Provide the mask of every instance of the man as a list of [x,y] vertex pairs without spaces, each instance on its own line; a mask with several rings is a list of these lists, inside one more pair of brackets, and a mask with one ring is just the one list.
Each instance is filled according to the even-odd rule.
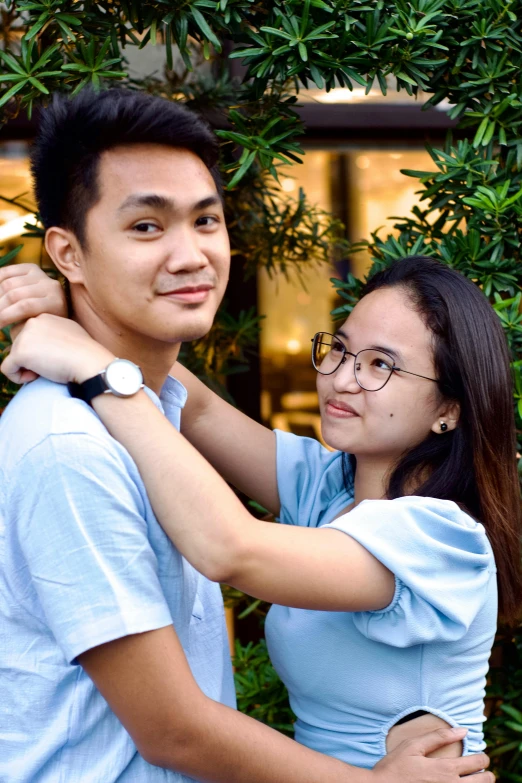
[[[229,265],[229,248],[216,170],[216,139],[200,121],[177,105],[137,93],[111,91],[98,96],[85,92],[71,102],[58,97],[44,116],[32,158],[37,197],[50,256],[69,282],[74,318],[111,353],[121,357],[93,382],[74,390],[75,398],[63,387],[40,379],[24,387],[4,413],[0,425],[0,519],[4,521],[0,583],[2,698],[0,721],[0,780],[4,783],[141,783],[192,779],[228,783],[343,783],[452,782],[487,765],[485,756],[428,761],[422,755],[463,736],[448,729],[406,746],[370,771],[356,769],[316,753],[233,710],[234,697],[220,589],[202,577],[175,550],[157,522],[138,471],[124,448],[111,438],[87,402],[103,390],[127,397],[141,388],[140,366],[149,395],[176,426],[184,400],[184,388],[168,375],[182,342],[207,333],[225,288]],[[21,319],[15,300],[24,290],[5,272],[2,304],[11,321]],[[486,772],[476,780],[485,783],[493,778]]]

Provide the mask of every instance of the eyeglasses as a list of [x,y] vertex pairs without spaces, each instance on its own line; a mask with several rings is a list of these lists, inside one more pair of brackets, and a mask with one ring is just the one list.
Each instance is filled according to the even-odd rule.
[[389,380],[393,372],[403,372],[435,382],[439,382],[432,378],[405,370],[395,365],[393,358],[384,351],[372,349],[363,349],[356,354],[347,350],[342,342],[334,335],[324,332],[317,332],[312,339],[312,363],[317,372],[324,375],[331,375],[345,362],[348,355],[354,357],[354,373],[357,384],[366,391],[377,391],[383,388]]

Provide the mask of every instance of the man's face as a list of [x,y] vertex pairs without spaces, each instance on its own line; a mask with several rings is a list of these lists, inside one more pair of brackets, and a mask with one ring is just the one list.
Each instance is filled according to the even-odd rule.
[[139,337],[169,344],[199,338],[209,331],[227,283],[230,263],[230,249],[221,201],[212,176],[200,158],[190,151],[152,144],[115,147],[101,156],[98,169],[99,200],[88,212],[86,218],[86,245],[80,252],[78,283],[71,282],[75,310],[84,313],[90,310],[123,340]]

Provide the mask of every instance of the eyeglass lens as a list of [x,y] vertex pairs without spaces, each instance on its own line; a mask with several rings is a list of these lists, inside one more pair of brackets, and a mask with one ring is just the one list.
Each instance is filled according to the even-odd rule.
[[[377,391],[385,385],[393,371],[393,359],[387,354],[378,350],[368,349],[363,349],[357,355],[354,361],[354,370],[357,383],[364,389],[368,391]],[[346,349],[341,341],[327,333],[318,333],[314,339],[313,348],[313,363],[316,370],[322,374],[331,374],[339,367],[346,353]],[[346,361],[351,361],[352,357],[349,353]]]

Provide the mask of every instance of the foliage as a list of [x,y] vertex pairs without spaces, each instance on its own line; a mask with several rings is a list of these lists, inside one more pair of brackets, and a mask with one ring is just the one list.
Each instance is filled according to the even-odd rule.
[[522,652],[522,633],[519,629],[514,633],[504,629],[499,632],[492,657],[493,662],[490,671],[490,683],[488,689],[490,716],[488,724],[489,753],[494,764],[502,763],[501,780],[522,781],[521,765],[522,753],[522,670],[520,664]]
[[[420,252],[438,256],[482,286],[500,317],[512,350],[518,429],[522,429],[522,346],[520,247],[522,220],[522,0],[263,0],[120,0],[8,0],[1,17],[0,107],[6,119],[43,101],[57,88],[75,92],[89,85],[98,90],[122,81],[133,88],[149,90],[209,112],[223,142],[223,170],[228,187],[227,208],[235,253],[249,274],[262,265],[272,273],[297,274],[304,264],[327,260],[330,243],[342,246],[342,227],[305,203],[305,196],[283,203],[276,186],[282,165],[300,161],[299,137],[303,130],[294,106],[301,86],[325,87],[362,85],[369,91],[375,84],[385,95],[391,82],[410,94],[429,93],[427,107],[449,101],[451,117],[458,119],[465,136],[455,143],[449,138],[444,150],[429,149],[435,172],[403,172],[418,179],[422,204],[407,217],[397,218],[395,234],[382,238],[376,231],[368,242],[351,247],[351,253],[364,246],[370,250],[375,270],[402,256]],[[501,669],[492,671],[492,711],[488,739],[501,779],[522,781],[519,737],[522,717],[520,637],[502,630],[498,641],[503,660]],[[234,372],[248,360],[247,342],[257,328],[254,313],[244,312],[234,321],[223,311],[211,342],[197,345],[188,360],[202,372]],[[255,645],[238,651],[240,666],[254,667],[251,679],[245,667],[241,698],[243,708],[282,725],[289,722],[278,712],[283,702],[272,691],[278,687],[266,667],[265,649]],[[166,44],[167,78],[152,77],[140,83],[127,79],[127,48],[155,45],[159,40]],[[351,276],[335,285],[343,302],[336,315],[343,318],[357,300],[361,283]],[[223,66],[227,58],[242,61],[245,74],[240,84],[232,81]],[[199,74],[199,64],[207,59],[215,64],[213,73]]]
[[288,703],[286,692],[282,685],[269,660],[266,643],[263,639],[256,644],[250,642],[244,646],[236,639],[233,661],[235,671],[234,676],[238,706],[240,710],[288,735],[293,735],[293,724],[295,717]]

